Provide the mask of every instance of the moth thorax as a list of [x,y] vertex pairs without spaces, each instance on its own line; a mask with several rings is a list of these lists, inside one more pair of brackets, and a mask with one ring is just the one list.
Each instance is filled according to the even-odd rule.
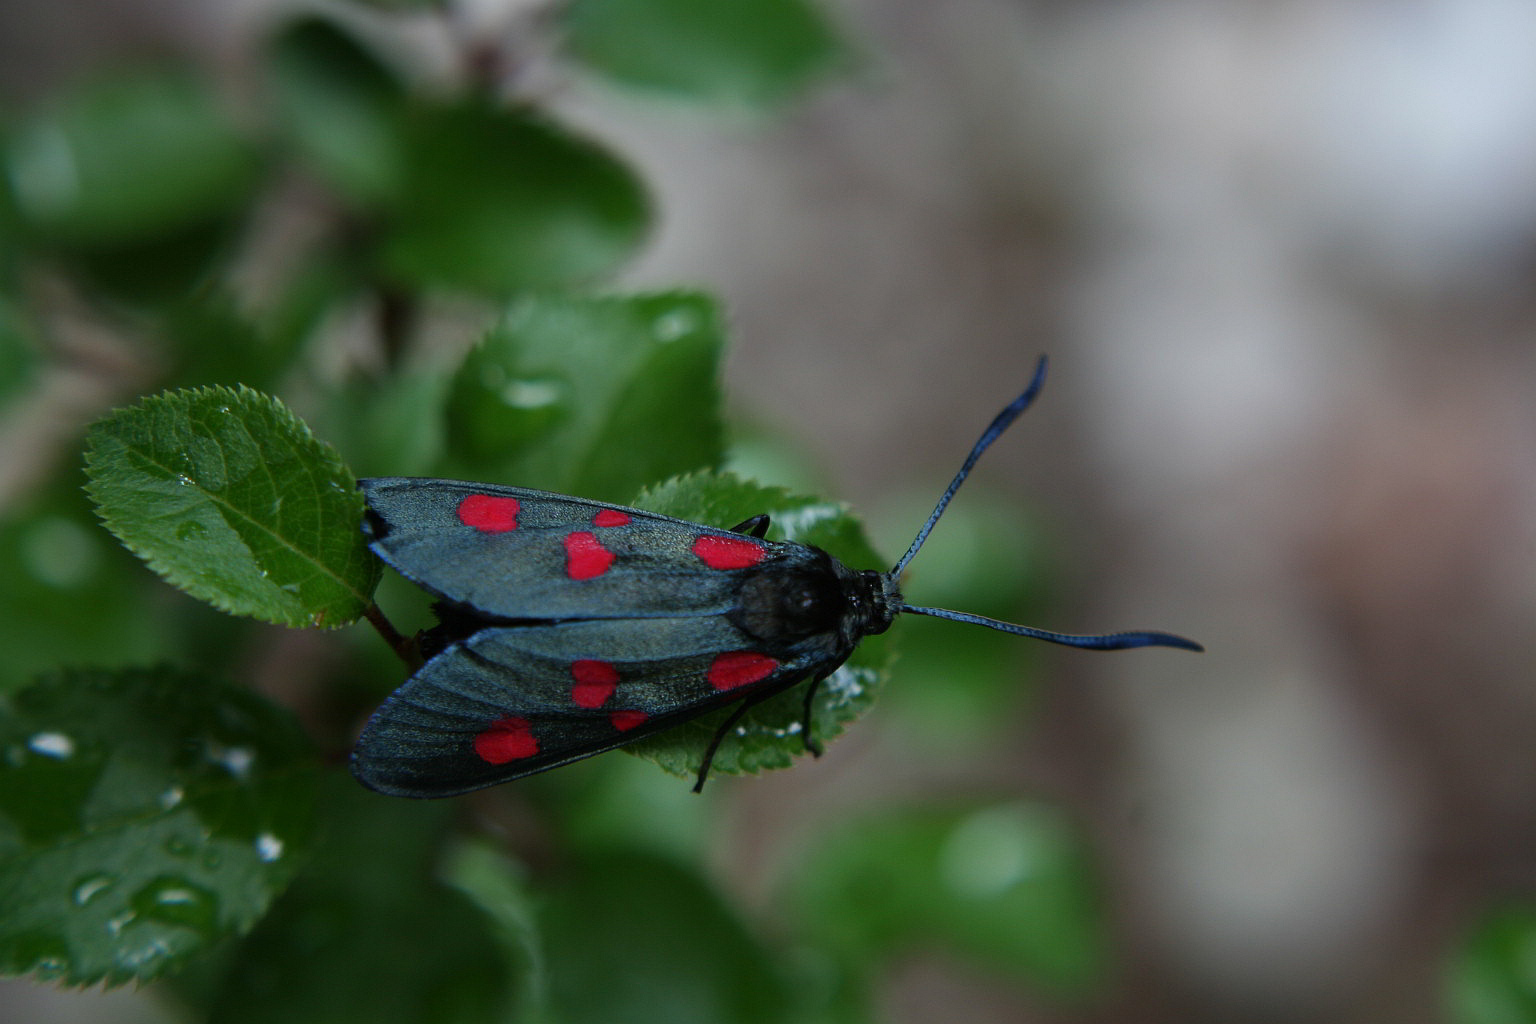
[[809,636],[837,631],[845,605],[842,583],[830,566],[806,565],[756,573],[746,580],[740,592],[739,604],[734,617],[738,625],[757,638],[767,641],[795,641]]
[[857,637],[882,633],[889,628],[901,606],[901,597],[894,576],[877,571],[867,570],[858,572],[847,582],[849,613]]

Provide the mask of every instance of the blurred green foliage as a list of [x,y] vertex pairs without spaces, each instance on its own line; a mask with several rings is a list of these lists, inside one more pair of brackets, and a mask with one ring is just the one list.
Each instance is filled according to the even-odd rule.
[[[84,377],[116,397],[55,456],[32,451],[32,486],[0,509],[0,971],[74,984],[158,981],[183,1018],[228,1021],[832,1022],[875,1019],[880,974],[913,950],[932,951],[1060,999],[1084,998],[1105,975],[1109,953],[1093,860],[1059,811],[1011,798],[884,806],[826,829],[771,881],[772,899],[751,910],[721,890],[705,867],[726,782],[699,799],[651,763],[688,774],[713,729],[713,718],[636,745],[647,760],[612,754],[450,804],[392,800],[362,790],[339,768],[360,719],[403,674],[377,637],[330,637],[295,654],[287,627],[347,625],[372,598],[425,626],[422,596],[388,577],[359,541],[358,474],[464,475],[612,500],[724,526],[766,510],[778,535],[818,544],[860,569],[887,566],[843,507],[730,475],[717,371],[727,336],[715,300],[699,292],[593,293],[643,243],[656,214],[636,172],[535,102],[510,100],[482,54],[467,55],[456,87],[425,76],[390,19],[446,17],[435,3],[378,0],[365,37],[350,18],[298,17],[276,27],[263,48],[255,94],[236,100],[192,66],[153,64],[95,77],[0,126],[0,412],[16,412],[54,381]],[[779,109],[847,56],[825,13],[805,0],[581,0],[561,7],[556,29],[570,73],[727,111]],[[889,691],[914,751],[980,749],[998,734],[1028,669],[1024,644],[948,624],[921,622],[900,686],[884,686],[895,660],[887,636],[869,640],[817,697],[816,731],[830,739]],[[1031,531],[997,508],[960,506],[923,558],[923,598],[1007,617],[1044,599]],[[786,766],[803,754],[796,693],[755,708],[715,760],[720,776]],[[299,190],[318,225],[276,256],[257,257],[265,217]],[[473,347],[445,343],[433,313],[445,305],[484,324]],[[59,295],[110,349],[79,348],[59,326]],[[927,511],[901,508],[898,546]],[[760,464],[790,466],[798,456],[780,451]]]
[[1510,900],[1489,909],[1452,950],[1446,970],[1447,1019],[1454,1024],[1522,1024],[1536,1020],[1536,904]]

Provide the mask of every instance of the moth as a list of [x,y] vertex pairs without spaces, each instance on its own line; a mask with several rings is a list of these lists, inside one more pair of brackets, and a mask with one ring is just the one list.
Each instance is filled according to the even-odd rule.
[[883,633],[901,613],[938,617],[1074,647],[1107,650],[1154,646],[1203,650],[1191,640],[1160,631],[1070,635],[904,601],[899,579],[982,454],[1032,402],[1045,382],[1046,360],[1040,359],[1030,385],[987,426],[902,558],[888,571],[852,569],[813,545],[765,539],[770,518],[758,514],[727,530],[628,507],[524,488],[427,478],[376,478],[360,481],[367,507],[364,529],[373,551],[394,569],[435,596],[439,623],[419,638],[424,662],[376,711],[363,729],[352,756],[352,772],[365,786],[384,793],[412,797],[446,797],[524,777],[606,751],[734,703],[703,756],[693,790],[701,790],[719,744],[751,706],[805,682],[802,731],[807,749],[819,755],[810,715],[817,690],[866,636]]

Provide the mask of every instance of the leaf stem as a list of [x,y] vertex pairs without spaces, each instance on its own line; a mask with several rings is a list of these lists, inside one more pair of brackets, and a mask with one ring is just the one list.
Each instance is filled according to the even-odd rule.
[[365,617],[402,661],[413,670],[421,665],[419,650],[414,640],[407,638],[395,628],[375,602],[370,602],[364,612]]

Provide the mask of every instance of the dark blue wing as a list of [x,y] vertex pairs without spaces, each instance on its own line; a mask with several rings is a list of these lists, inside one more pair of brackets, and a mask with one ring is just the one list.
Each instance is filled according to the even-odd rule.
[[847,654],[831,636],[814,637],[771,652],[721,617],[690,617],[598,620],[488,628],[453,644],[426,663],[384,703],[365,726],[353,754],[352,771],[365,785],[386,794],[416,797],[446,797],[553,768],[663,730],[713,708],[746,698],[767,696],[839,663]]
[[428,591],[493,618],[553,620],[723,614],[733,607],[740,575],[732,570],[782,557],[784,545],[634,509],[527,489],[433,479],[375,478],[359,482],[370,512],[365,528],[374,551],[389,565]]

